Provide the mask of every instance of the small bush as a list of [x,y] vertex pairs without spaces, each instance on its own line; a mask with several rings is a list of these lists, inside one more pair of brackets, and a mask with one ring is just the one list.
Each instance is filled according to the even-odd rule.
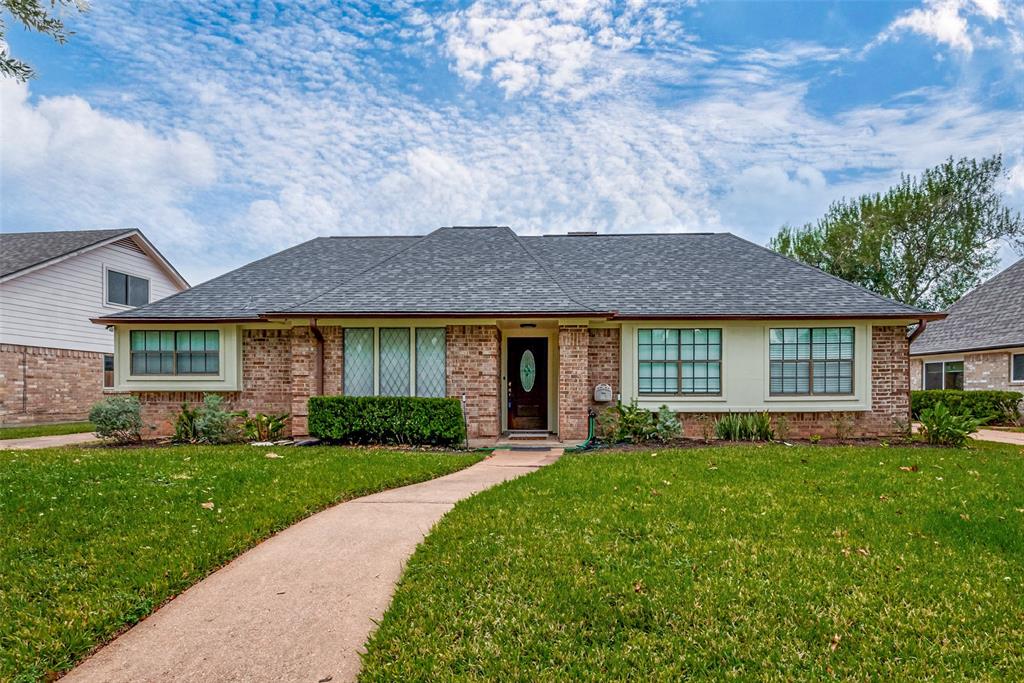
[[695,418],[701,430],[702,439],[706,442],[710,442],[714,438],[715,432],[715,421],[709,414],[701,413]]
[[121,443],[130,443],[139,441],[142,427],[141,406],[137,397],[133,396],[115,396],[103,400],[92,406],[89,416],[89,421],[95,425],[97,437]]
[[658,436],[658,430],[652,413],[644,408],[640,408],[635,400],[628,404],[618,403],[614,406],[607,409],[601,416],[601,425],[606,438],[614,443],[628,442],[637,443],[642,443],[652,440]]
[[1019,418],[1023,394],[1015,391],[947,390],[923,390],[911,392],[911,406],[912,414],[915,419],[920,419],[923,411],[941,403],[954,415],[968,415],[983,424],[992,423],[1012,423]]
[[460,400],[453,398],[317,396],[309,399],[309,431],[311,435],[325,440],[342,443],[403,444],[422,445],[456,446],[465,442],[466,433]]
[[853,418],[849,414],[841,413],[833,413],[831,417],[831,422],[835,438],[841,441],[848,439],[851,435],[854,424]]
[[657,437],[660,441],[667,442],[677,438],[681,435],[682,426],[678,418],[677,414],[666,405],[662,405],[659,409],[655,426]]
[[726,414],[719,418],[715,425],[715,435],[718,439],[734,441],[768,441],[773,440],[775,435],[768,412],[762,413],[750,413]]
[[774,429],[775,433],[780,440],[784,441],[789,438],[791,427],[789,419],[785,414],[777,414],[774,419]]
[[279,438],[286,425],[289,414],[271,415],[260,413],[251,416],[245,411],[241,415],[243,419],[243,428],[246,436],[249,440],[262,442],[273,441]]
[[197,425],[198,413],[198,409],[190,408],[187,403],[182,403],[181,410],[175,420],[173,441],[177,443],[195,443],[199,441],[200,437]]
[[966,442],[969,435],[976,431],[979,425],[979,421],[968,415],[958,415],[951,412],[944,404],[940,402],[929,408],[922,410],[920,417],[922,428],[921,432],[923,437],[929,444],[962,447]]

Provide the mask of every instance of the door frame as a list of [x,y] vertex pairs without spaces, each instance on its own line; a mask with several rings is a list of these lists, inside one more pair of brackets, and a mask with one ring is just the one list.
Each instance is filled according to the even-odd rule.
[[558,369],[558,328],[551,329],[543,328],[539,325],[535,328],[517,328],[502,329],[501,340],[500,379],[499,387],[501,432],[508,432],[508,345],[507,341],[509,337],[547,338],[547,393],[547,431],[551,433],[557,433],[558,415],[557,397]]

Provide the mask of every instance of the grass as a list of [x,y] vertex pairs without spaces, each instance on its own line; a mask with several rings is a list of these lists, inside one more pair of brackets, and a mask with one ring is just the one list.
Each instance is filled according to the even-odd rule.
[[[247,446],[188,446],[184,447],[125,449],[67,448],[30,451],[0,451],[0,627],[0,680],[30,681],[65,670],[96,646],[151,612],[155,607],[266,537],[317,510],[346,499],[439,476],[476,462],[480,456],[433,453],[403,453],[323,447],[266,449]],[[270,449],[283,457],[274,460],[264,456]]]
[[693,450],[568,455],[552,466],[458,503],[411,558],[391,606],[369,644],[360,680],[644,680],[729,679],[777,681],[834,679],[851,680],[1016,679],[1024,669],[1024,449],[980,443],[968,451],[923,448],[738,446]]
[[32,437],[73,434],[91,432],[95,429],[93,423],[85,421],[27,426],[0,427],[0,440],[28,438]]

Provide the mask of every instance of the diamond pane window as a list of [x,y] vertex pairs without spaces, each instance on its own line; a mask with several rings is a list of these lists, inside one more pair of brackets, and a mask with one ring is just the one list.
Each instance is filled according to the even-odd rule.
[[795,394],[799,395],[826,394],[853,394],[854,329],[850,327],[833,327],[829,328],[778,328],[769,330],[769,352],[770,368],[769,389],[771,394]]
[[416,328],[416,395],[420,397],[444,397],[446,393],[445,349],[446,339],[446,332],[444,328]]
[[639,363],[638,384],[639,392],[643,394],[721,394],[721,329],[640,329],[638,333],[638,357]]
[[406,396],[410,394],[409,378],[410,368],[410,332],[408,328],[381,328],[380,332],[379,367],[379,393],[383,396]]
[[369,328],[346,328],[344,332],[344,394],[351,396],[372,396],[374,392],[374,330]]

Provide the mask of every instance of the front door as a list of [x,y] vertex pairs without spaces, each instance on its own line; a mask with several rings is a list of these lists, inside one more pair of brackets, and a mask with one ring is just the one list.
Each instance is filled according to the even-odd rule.
[[548,338],[508,337],[506,375],[508,379],[508,425],[510,430],[547,430],[547,364]]

